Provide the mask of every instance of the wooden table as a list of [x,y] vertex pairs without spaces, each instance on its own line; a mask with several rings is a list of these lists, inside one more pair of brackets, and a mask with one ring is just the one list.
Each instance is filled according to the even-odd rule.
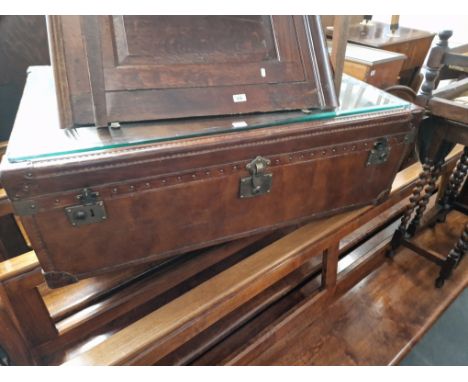
[[372,48],[350,43],[347,43],[346,50],[344,68],[344,72],[358,79],[382,89],[387,88],[398,83],[399,79],[399,75],[402,68],[407,57],[404,54],[392,52],[380,49]]
[[[400,84],[410,86],[414,89],[417,81],[419,86],[419,83],[417,75],[423,64],[435,34],[433,33],[405,27],[400,27],[396,34],[392,35],[390,29],[390,25],[382,22],[374,21],[368,23],[357,23],[350,26],[348,33],[348,41],[357,44],[399,53],[404,54],[407,58],[402,67],[400,75]],[[327,28],[327,36],[332,35],[333,31],[331,28]]]
[[[468,172],[468,104],[464,101],[468,94],[468,78],[456,82],[446,87],[432,91],[432,84],[426,81],[423,85],[422,92],[418,97],[419,104],[425,102],[430,115],[424,119],[420,127],[418,151],[420,160],[423,164],[423,170],[415,187],[407,209],[393,238],[389,255],[392,256],[395,249],[400,245],[404,245],[420,255],[440,266],[441,270],[435,284],[439,288],[443,286],[465,254],[468,247],[468,223],[461,230],[459,239],[447,256],[434,251],[432,249],[415,245],[412,239],[424,225],[431,226],[438,222],[445,222],[448,213],[452,210],[457,210],[467,214],[468,207],[457,202],[459,191],[466,179]],[[464,152],[449,179],[442,182],[445,186],[441,193],[441,197],[435,208],[429,213],[425,214],[429,200],[436,187],[436,182],[441,174],[441,168],[449,151],[453,148],[456,143],[464,146]],[[436,77],[428,71],[426,77],[434,82]]]

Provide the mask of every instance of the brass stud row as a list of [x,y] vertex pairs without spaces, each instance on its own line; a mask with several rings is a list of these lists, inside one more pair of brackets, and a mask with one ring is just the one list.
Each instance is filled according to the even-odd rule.
[[[288,155],[286,160],[280,157],[271,161],[276,165],[286,162],[292,162],[297,159],[302,160],[306,159],[307,157],[312,158],[319,154],[322,158],[328,154],[332,155],[339,152],[356,151],[361,148],[372,146],[372,143],[364,142],[358,146],[357,144],[337,146],[335,147],[324,149],[314,149],[307,152],[298,153],[294,155]],[[209,177],[213,175],[213,174],[222,175],[226,173],[226,169],[224,168],[213,170],[206,170],[202,173],[196,173],[181,175],[175,177],[176,182],[182,182],[185,178],[189,181],[199,179],[204,176]],[[152,186],[155,187],[165,185],[170,184],[170,178],[164,178],[159,180],[150,182],[147,181],[142,184],[142,188],[149,190]],[[134,192],[138,189],[136,185],[128,185],[126,191],[122,186],[110,188],[111,194],[117,195],[120,192]],[[231,167],[232,171],[239,171],[244,170],[244,165],[240,164],[236,164]],[[394,137],[392,140],[397,143],[404,141],[404,137]],[[26,191],[30,190],[28,184],[23,184],[23,190]],[[53,202],[55,205],[59,205],[61,201],[56,198]]]

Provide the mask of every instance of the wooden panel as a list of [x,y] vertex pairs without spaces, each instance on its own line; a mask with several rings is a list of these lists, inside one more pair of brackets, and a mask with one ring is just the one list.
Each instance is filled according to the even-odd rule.
[[301,16],[80,16],[70,17],[52,16],[50,33],[62,115],[62,128],[95,122],[98,127],[114,121],[124,122],[208,115],[231,114],[265,111],[300,109],[306,107],[327,109],[337,106],[323,37],[318,18]]
[[403,60],[396,61],[379,64],[374,68],[370,71],[368,79],[366,82],[370,84],[378,87],[384,89],[393,85],[397,84],[399,79],[399,75],[402,69],[402,66],[404,62]]
[[357,63],[346,60],[344,64],[344,72],[356,78],[365,82],[366,82],[370,70],[369,66],[366,65],[361,63]]
[[417,68],[421,68],[423,64],[431,45],[434,36],[429,36],[413,42],[407,42],[396,44],[386,45],[384,48],[394,52],[405,54],[407,58],[403,64],[402,71]]
[[358,63],[346,60],[344,66],[344,72],[352,76],[377,87],[384,89],[398,83],[399,75],[404,61],[400,60],[372,65],[367,65],[362,63]]
[[[234,16],[217,16],[213,17],[201,16],[179,16],[175,17],[167,16],[114,16],[112,21],[114,29],[114,39],[120,64],[132,57],[144,57],[145,63],[151,62],[161,64],[188,64],[214,62],[243,62],[247,60],[261,61],[265,60],[278,59],[278,53],[275,46],[275,38],[271,20],[269,16],[250,16],[246,15],[241,18]],[[133,64],[142,64],[141,61],[129,61]],[[213,29],[218,32],[213,35]],[[194,46],[193,41],[199,42]]]
[[[5,272],[3,277],[10,276],[0,282],[0,294],[2,301],[6,305],[10,315],[20,329],[25,338],[33,345],[37,345],[41,343],[55,338],[58,334],[55,326],[51,319],[48,311],[36,287],[43,281],[41,269],[37,267],[27,272],[23,272],[12,278],[12,272]],[[18,273],[18,270],[13,271]]]
[[11,319],[3,305],[0,299],[0,345],[6,352],[12,365],[19,366],[27,366],[37,364],[31,351],[31,346],[24,338]]

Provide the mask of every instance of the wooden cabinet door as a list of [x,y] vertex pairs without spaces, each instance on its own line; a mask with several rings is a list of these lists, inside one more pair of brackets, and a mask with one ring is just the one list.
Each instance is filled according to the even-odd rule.
[[[67,24],[66,19],[58,20],[63,34],[63,46],[69,51],[64,56],[66,73],[73,58],[84,54],[85,58],[77,59],[89,74],[89,93],[91,105],[86,112],[78,110],[80,118],[104,127],[110,122],[119,122],[244,113],[311,108],[327,109],[336,106],[328,60],[318,19],[301,16],[80,16],[80,23],[74,22],[80,33],[70,31],[73,27]],[[71,118],[73,125],[80,125],[82,121]],[[78,48],[80,35],[84,48]],[[75,103],[75,108],[84,107]]]

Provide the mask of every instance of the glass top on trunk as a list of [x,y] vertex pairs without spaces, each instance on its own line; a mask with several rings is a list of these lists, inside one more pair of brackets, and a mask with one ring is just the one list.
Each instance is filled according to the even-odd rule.
[[233,133],[238,131],[256,129],[372,112],[411,107],[411,104],[372,86],[343,74],[340,96],[340,106],[332,111],[319,111],[315,110],[265,113],[220,117],[184,119],[121,124],[120,128],[97,128],[93,126],[65,129],[60,128],[55,88],[52,69],[50,66],[30,67],[24,93],[10,139],[6,155],[9,162],[20,162],[109,149],[224,133]]

